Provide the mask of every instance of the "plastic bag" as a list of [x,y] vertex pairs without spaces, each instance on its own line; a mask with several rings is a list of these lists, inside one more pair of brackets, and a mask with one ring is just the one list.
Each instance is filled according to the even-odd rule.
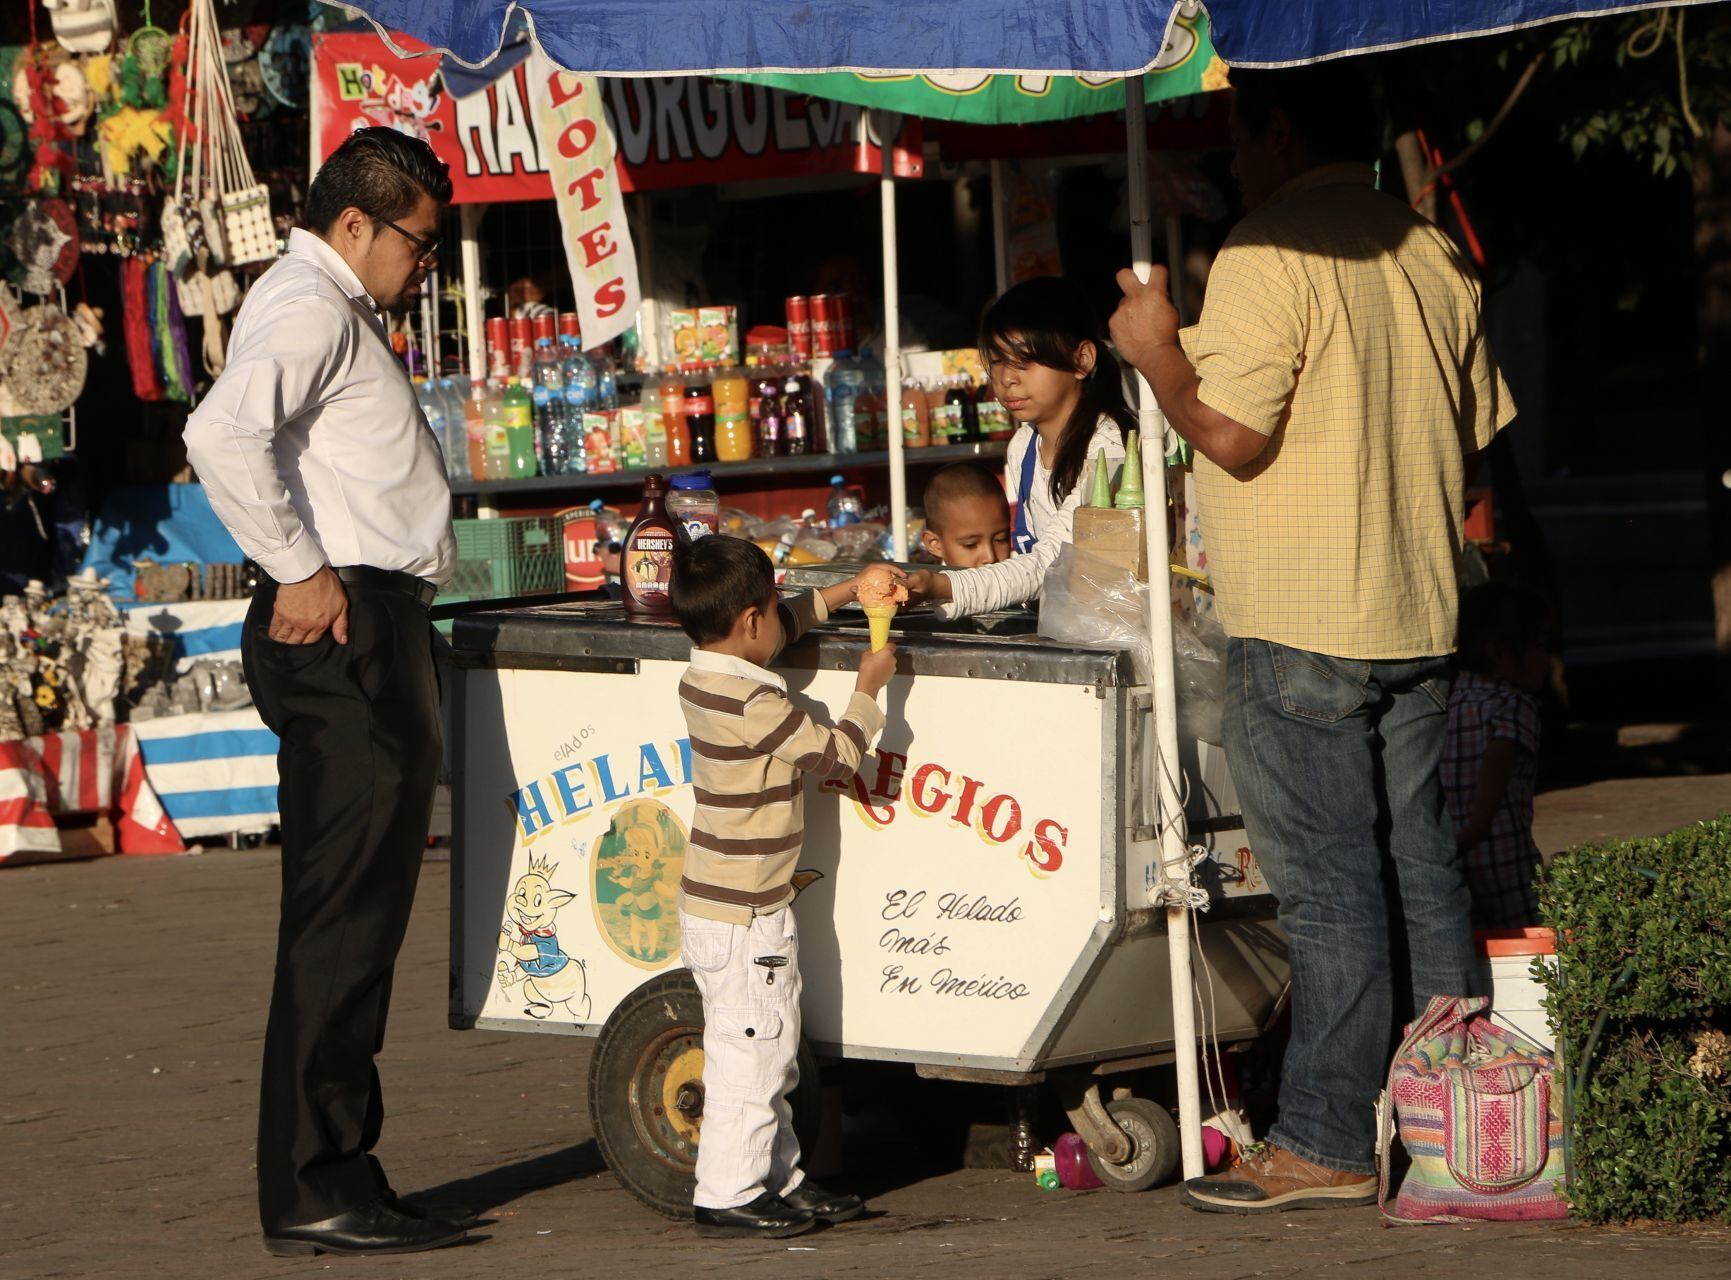
[[[1038,635],[1073,644],[1131,649],[1141,673],[1149,672],[1148,613],[1148,585],[1137,580],[1128,568],[1065,544],[1046,575],[1039,608]],[[1226,637],[1220,625],[1212,619],[1173,618],[1173,636],[1177,708],[1180,737],[1219,744],[1225,684],[1224,659]]]
[[1064,544],[1047,572],[1041,596],[1037,632],[1040,636],[1069,643],[1134,649],[1146,658],[1148,650],[1147,610],[1148,586],[1138,581],[1127,568],[1079,549],[1073,544]]
[[1226,636],[1219,623],[1211,617],[1180,617],[1173,620],[1176,696],[1180,736],[1219,745],[1221,741],[1223,704],[1225,689],[1225,660]]

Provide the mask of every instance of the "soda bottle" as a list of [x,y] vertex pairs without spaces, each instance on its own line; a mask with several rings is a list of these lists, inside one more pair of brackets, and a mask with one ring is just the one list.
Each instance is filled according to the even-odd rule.
[[829,438],[831,453],[851,453],[859,451],[860,447],[857,413],[859,397],[865,385],[865,372],[849,351],[841,351],[825,377],[825,392],[828,410]]
[[668,434],[663,412],[659,378],[649,378],[644,385],[641,398],[641,411],[643,416],[644,456],[643,466],[651,469],[668,466]]
[[716,460],[714,431],[715,427],[715,410],[711,385],[693,381],[686,384],[684,391],[684,418],[690,441],[690,461],[697,463],[710,463]]
[[938,379],[927,384],[924,390],[927,403],[930,426],[931,443],[936,447],[961,442],[962,420],[959,407],[949,400],[949,379]]
[[471,478],[470,462],[466,423],[466,398],[459,392],[452,378],[440,378],[435,383],[436,392],[443,406],[445,419],[445,452],[448,478],[454,481],[464,481]]
[[716,374],[712,389],[716,418],[715,436],[717,457],[722,461],[745,461],[752,456],[754,435],[750,419],[749,392],[747,379],[743,370],[733,369]]
[[811,405],[800,380],[796,377],[790,377],[783,387],[783,405],[784,415],[781,426],[784,453],[790,456],[805,455],[809,450],[811,431]]
[[582,470],[581,446],[570,420],[565,396],[563,364],[551,338],[542,335],[535,341],[531,394],[542,473],[550,475],[559,475]]
[[510,477],[511,442],[506,428],[505,387],[502,380],[498,388],[488,387],[485,409],[484,475],[489,480],[503,480]]
[[597,385],[597,395],[601,409],[610,412],[616,411],[619,406],[617,387],[617,373],[615,364],[611,356],[605,353],[597,353],[592,362],[596,371]]
[[660,380],[659,387],[667,446],[667,466],[674,467],[688,465],[692,460],[690,435],[685,419],[685,379],[683,374],[669,373]]
[[911,448],[924,447],[934,443],[925,394],[913,378],[903,380],[900,408],[900,428],[903,434],[904,447]]
[[753,381],[750,394],[749,413],[757,441],[758,456],[773,457],[781,452],[783,416],[782,403],[782,381],[778,377],[759,375]]
[[[442,456],[447,452],[447,437],[445,411],[430,380],[422,377],[415,377],[411,379],[417,403],[429,430],[438,442]],[[449,475],[449,463],[447,459],[446,468]]]
[[580,420],[582,415],[597,408],[597,379],[594,367],[582,350],[575,332],[561,334],[559,351],[563,358],[563,378],[568,415]]
[[981,437],[974,398],[967,386],[968,381],[966,377],[960,375],[947,379],[946,404],[951,412],[953,441],[978,441]]
[[508,379],[502,399],[503,407],[502,417],[507,441],[507,476],[512,479],[531,478],[537,473],[534,408],[532,395],[519,379],[514,376]]
[[844,476],[837,474],[830,477],[832,487],[827,506],[828,523],[831,528],[860,523],[863,518],[863,502],[859,495],[846,487]]

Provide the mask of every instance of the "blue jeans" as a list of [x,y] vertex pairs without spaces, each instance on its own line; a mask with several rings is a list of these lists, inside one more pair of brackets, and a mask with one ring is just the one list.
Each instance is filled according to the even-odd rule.
[[1447,818],[1439,775],[1450,683],[1448,658],[1374,661],[1335,658],[1256,639],[1232,639],[1228,641],[1224,744],[1253,853],[1279,901],[1279,920],[1289,940],[1292,974],[1292,1032],[1282,1075],[1278,1120],[1268,1138],[1301,1157],[1332,1169],[1367,1174],[1374,1171],[1374,1101],[1386,1078],[1395,1024],[1393,977],[1398,943],[1404,933],[1414,1007],[1421,1012],[1430,996],[1477,993],[1469,897]]

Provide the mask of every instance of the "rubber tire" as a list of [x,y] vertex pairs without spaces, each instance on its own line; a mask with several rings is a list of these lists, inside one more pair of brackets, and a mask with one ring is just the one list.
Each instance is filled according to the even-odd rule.
[[1118,1192],[1139,1192],[1164,1183],[1176,1172],[1181,1158],[1180,1138],[1175,1121],[1166,1108],[1148,1099],[1129,1097],[1107,1103],[1107,1111],[1132,1140],[1131,1158],[1122,1165],[1106,1162],[1090,1148],[1088,1155],[1090,1165],[1105,1187]]
[[[682,968],[657,977],[637,988],[613,1011],[600,1032],[590,1066],[588,1099],[592,1130],[604,1162],[626,1188],[648,1207],[673,1220],[690,1221],[695,1185],[694,1165],[665,1157],[647,1145],[632,1117],[630,1103],[632,1079],[650,1045],[671,1033],[688,1032],[700,1036],[704,1023],[700,996],[690,971]],[[798,1049],[799,1083],[790,1098],[796,1134],[805,1153],[815,1152],[821,1124],[820,1078],[816,1058],[803,1038]]]

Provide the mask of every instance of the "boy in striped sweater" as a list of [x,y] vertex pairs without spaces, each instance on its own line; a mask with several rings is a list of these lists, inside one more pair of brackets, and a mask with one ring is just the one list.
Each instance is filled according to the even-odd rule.
[[680,692],[691,744],[696,805],[681,888],[680,917],[682,954],[700,990],[705,1015],[704,1116],[693,1211],[699,1235],[781,1238],[859,1216],[865,1206],[857,1196],[829,1193],[803,1175],[787,1097],[797,1082],[801,984],[791,882],[803,843],[803,773],[834,781],[851,777],[885,722],[876,698],[895,670],[895,645],[863,654],[855,692],[835,729],[823,727],[790,700],[783,679],[764,668],[780,650],[857,593],[857,578],[786,601],[779,599],[769,558],[753,542],[709,535],[676,550],[670,589],[672,608],[695,647]]

